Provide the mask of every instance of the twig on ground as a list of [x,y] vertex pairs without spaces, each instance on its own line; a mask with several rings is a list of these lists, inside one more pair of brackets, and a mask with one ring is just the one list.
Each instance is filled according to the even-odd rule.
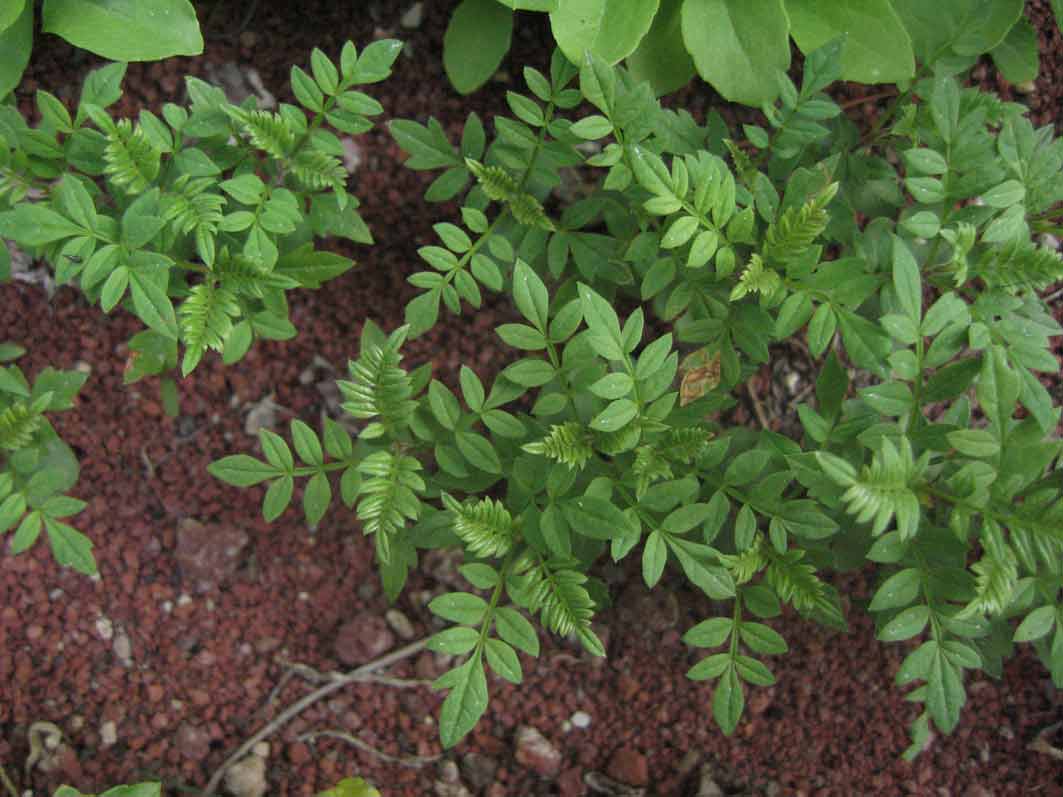
[[19,794],[17,790],[7,774],[5,768],[0,764],[0,780],[11,797],[19,797]]
[[256,744],[270,736],[311,705],[351,683],[370,681],[375,672],[412,656],[427,647],[428,638],[410,644],[359,667],[352,671],[329,680],[317,689],[293,703],[241,745],[222,765],[211,777],[202,793],[202,797],[213,797],[226,772],[230,767],[249,753]]
[[770,430],[770,422],[760,401],[755,388],[751,379],[746,382],[746,387],[758,420],[763,429]]
[[1040,731],[1035,739],[1027,745],[1027,749],[1047,755],[1057,760],[1063,761],[1063,751],[1049,743],[1046,739],[1049,737],[1063,725],[1063,723],[1055,723],[1046,727]]
[[353,746],[362,751],[388,762],[409,768],[417,769],[437,761],[443,756],[439,755],[424,757],[420,756],[398,757],[388,754],[345,732],[334,730],[324,730],[304,733],[299,736],[297,740],[313,742],[316,738],[324,736],[339,739]]

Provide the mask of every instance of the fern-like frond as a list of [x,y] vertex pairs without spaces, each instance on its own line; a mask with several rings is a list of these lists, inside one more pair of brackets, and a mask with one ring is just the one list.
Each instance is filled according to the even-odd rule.
[[171,224],[172,229],[179,234],[186,234],[202,230],[212,235],[216,232],[223,217],[223,210],[226,200],[222,195],[208,191],[210,187],[217,185],[217,181],[207,177],[193,178],[183,174],[161,198],[161,218]]
[[553,425],[546,437],[541,440],[524,445],[522,449],[528,453],[542,455],[550,459],[564,463],[573,469],[582,469],[595,451],[591,445],[591,434],[575,421],[569,421],[559,425]]
[[636,478],[636,498],[641,499],[652,484],[662,480],[671,479],[673,474],[670,464],[657,450],[653,445],[643,445],[636,450],[635,459],[631,469]]
[[1003,288],[1011,290],[1028,289],[1042,289],[1063,279],[1063,259],[1055,252],[1027,241],[1013,240],[1001,245],[990,247],[980,258],[971,275],[982,279],[989,288]]
[[516,526],[512,517],[501,502],[486,497],[478,501],[461,503],[446,493],[441,493],[441,501],[454,516],[454,531],[473,555],[487,558],[503,556],[510,550],[516,537]]
[[735,301],[751,293],[755,293],[765,296],[770,296],[781,286],[781,279],[778,273],[764,265],[762,258],[754,253],[733,289],[730,295],[730,301]]
[[928,461],[927,454],[915,461],[909,440],[902,437],[899,450],[888,438],[883,437],[879,451],[875,453],[870,464],[863,467],[859,474],[842,458],[826,452],[817,452],[817,458],[827,475],[837,483],[848,488],[841,499],[847,504],[847,512],[857,516],[858,523],[873,522],[872,535],[877,536],[883,533],[894,516],[902,539],[910,539],[918,529],[921,511],[917,495],[912,488],[920,480]]
[[278,159],[285,159],[291,154],[298,136],[292,125],[286,118],[279,114],[261,110],[249,110],[227,106],[222,109],[239,123],[242,134],[247,135],[252,145]]
[[816,576],[815,566],[802,561],[805,551],[794,549],[780,555],[769,552],[769,562],[766,572],[766,580],[782,600],[794,606],[798,611],[805,612],[815,611],[819,607],[826,596],[826,584]]
[[10,451],[16,451],[29,445],[44,421],[41,415],[42,409],[35,404],[29,404],[23,401],[17,401],[10,406],[0,414],[0,449]]
[[309,147],[303,147],[291,160],[291,170],[299,182],[307,189],[313,191],[330,188],[340,191],[345,189],[348,174],[340,160],[334,156]]
[[137,195],[147,190],[159,173],[161,161],[161,152],[148,138],[139,126],[135,126],[127,119],[121,119],[106,133],[107,141],[104,152],[105,167],[104,172],[115,184],[124,188],[128,194]]
[[389,451],[378,451],[369,455],[357,466],[360,473],[366,478],[359,487],[358,517],[363,523],[363,533],[367,536],[373,535],[378,560],[385,565],[391,562],[393,540],[405,526],[407,520],[415,521],[420,515],[422,505],[416,493],[425,492],[426,486],[418,473],[422,466],[414,457],[393,454]]
[[521,190],[516,180],[500,166],[486,166],[468,157],[465,162],[480,186],[489,199],[505,203],[516,220],[523,225],[537,227],[550,231],[556,229],[545,212],[541,204],[535,197]]
[[758,534],[753,543],[749,548],[737,554],[732,555],[722,554],[719,557],[721,564],[730,571],[736,584],[743,584],[749,581],[766,565],[767,561],[763,553],[763,537]]
[[234,294],[225,288],[209,283],[202,283],[192,288],[190,294],[180,305],[179,312],[182,338],[186,347],[182,365],[183,374],[187,375],[196,367],[208,347],[220,352],[233,326],[232,319],[241,315],[241,308]]
[[778,220],[770,225],[766,233],[763,254],[764,258],[772,262],[785,264],[800,256],[826,228],[829,218],[825,209],[837,192],[839,183],[831,183],[812,199],[800,207],[789,207]]
[[689,464],[698,459],[706,450],[713,433],[707,428],[700,426],[687,427],[671,429],[662,442],[657,444],[657,449],[661,455],[673,462]]
[[270,289],[290,289],[300,285],[295,280],[266,268],[257,261],[238,255],[228,256],[224,249],[216,261],[212,270],[223,287],[238,295],[262,299]]
[[362,433],[362,437],[374,437],[405,427],[417,406],[417,402],[411,399],[412,387],[410,376],[399,365],[403,356],[398,351],[404,338],[405,328],[401,328],[393,333],[384,346],[373,345],[366,346],[358,360],[349,363],[350,381],[339,381],[338,386],[346,401],[341,407],[355,418],[364,419],[379,417],[380,421],[367,427]]
[[587,650],[598,655],[604,655],[604,647],[591,629],[591,622],[595,605],[583,584],[587,581],[587,576],[575,569],[577,563],[573,560],[545,560],[529,549],[521,555],[513,565],[512,575],[508,583],[515,600],[525,606],[532,612],[539,612],[542,623],[553,632],[563,636],[575,634]]

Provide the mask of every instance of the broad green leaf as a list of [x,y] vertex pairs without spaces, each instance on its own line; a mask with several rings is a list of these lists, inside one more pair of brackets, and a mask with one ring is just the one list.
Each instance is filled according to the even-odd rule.
[[532,656],[539,656],[539,640],[535,627],[516,609],[508,607],[500,607],[495,610],[493,617],[496,632],[503,640]]
[[344,778],[334,787],[325,791],[317,793],[316,797],[381,797],[381,793],[365,780],[360,778]]
[[966,698],[961,673],[958,668],[949,661],[941,651],[932,660],[927,680],[927,696],[926,703],[935,724],[945,733],[950,733],[958,723],[960,714]]
[[471,593],[463,592],[454,592],[438,596],[429,603],[428,607],[431,612],[446,620],[465,625],[476,625],[481,622],[488,607],[484,599]]
[[714,691],[713,702],[713,714],[716,721],[724,733],[729,736],[733,733],[744,710],[744,695],[743,688],[737,676],[735,669],[731,666],[722,676]]
[[303,505],[306,522],[311,526],[316,526],[320,521],[329,507],[332,497],[331,485],[325,472],[318,472],[311,477],[304,489]]
[[130,289],[136,314],[151,328],[170,339],[177,340],[179,332],[176,315],[171,302],[165,291],[154,281],[133,270],[130,276]]
[[455,436],[456,445],[466,459],[477,468],[491,474],[498,474],[502,472],[501,463],[494,449],[486,438],[474,432],[460,431]]
[[115,61],[144,61],[159,60],[176,55],[200,55],[203,51],[203,41],[194,6],[187,0],[53,0],[45,0],[42,14],[43,30],[60,36],[76,46]]
[[647,538],[644,544],[642,560],[642,572],[645,584],[650,588],[654,587],[663,573],[668,554],[666,545],[659,531],[653,531]]
[[1013,638],[1015,642],[1029,642],[1043,637],[1049,633],[1057,621],[1057,607],[1053,605],[1040,606],[1029,613],[1015,630]]
[[518,260],[514,268],[513,283],[514,299],[518,309],[527,320],[542,333],[546,334],[549,319],[548,314],[549,298],[545,285],[536,273],[522,260]]
[[513,13],[494,0],[462,0],[451,16],[443,39],[443,62],[446,73],[452,85],[461,94],[471,93],[488,81],[497,70],[510,47],[513,24]]
[[925,605],[918,605],[907,608],[891,620],[879,631],[877,638],[882,641],[889,642],[899,641],[911,638],[922,632],[929,619],[929,608]]
[[728,100],[755,106],[773,100],[778,92],[777,71],[787,71],[790,64],[789,27],[783,0],[684,0],[682,11],[682,34],[687,51],[691,54],[698,73]]
[[52,551],[57,563],[65,567],[69,567],[82,574],[91,576],[97,574],[97,566],[92,553],[93,544],[88,538],[69,525],[45,516],[44,521],[46,531]]
[[785,0],[791,34],[803,53],[810,53],[840,36],[844,36],[842,55],[842,78],[847,80],[870,84],[899,82],[913,77],[915,66],[911,40],[889,0],[846,0],[842,2],[823,2],[819,0]]
[[22,246],[31,247],[41,246],[63,239],[83,235],[85,230],[58,213],[41,204],[19,204],[12,210],[0,214],[0,237],[7,238]]
[[950,49],[962,55],[979,55],[989,52],[1001,42],[1022,13],[1023,0],[940,0],[931,4],[925,0],[891,0],[893,7],[910,35],[916,59],[923,64],[931,64],[949,53]]
[[[33,9],[34,3],[30,0],[25,0],[25,4],[21,8],[13,22],[0,28],[0,99],[4,98],[19,84],[30,57],[33,41]],[[20,6],[18,0],[10,6],[10,10]],[[0,14],[5,13],[0,6]]]
[[626,66],[637,82],[649,81],[656,95],[660,96],[678,89],[687,84],[696,72],[693,62],[683,43],[681,10],[684,0],[660,0],[660,6],[649,29],[636,48],[627,58]]
[[495,673],[514,684],[520,684],[523,679],[522,669],[515,651],[509,644],[499,639],[491,638],[486,641],[484,650],[488,664]]
[[0,7],[0,32],[11,26],[21,15],[26,5],[26,0],[6,0]]
[[1037,32],[1025,17],[1020,17],[1002,41],[991,50],[991,55],[997,68],[1010,83],[1019,84],[1030,82],[1036,79],[1039,69],[1039,45]]
[[608,500],[587,495],[564,501],[561,505],[564,516],[574,532],[593,539],[610,540],[621,534],[628,525],[628,520],[620,510]]
[[291,500],[294,488],[294,478],[287,474],[271,483],[264,497],[262,507],[263,517],[267,522],[271,522],[279,517],[288,506]]
[[764,654],[778,654],[785,653],[788,649],[787,643],[783,637],[767,625],[755,622],[743,621],[739,629],[742,642],[753,651]]
[[440,736],[444,748],[449,749],[459,742],[476,724],[486,709],[488,702],[487,684],[482,661],[479,655],[474,654],[466,662],[435,681],[434,688],[450,688],[450,692],[443,704],[440,719]]
[[550,15],[551,28],[556,42],[568,60],[574,64],[583,64],[585,51],[590,51],[608,63],[615,64],[633,52],[649,30],[660,0],[564,0]]
[[886,609],[905,607],[918,596],[921,585],[921,575],[919,570],[915,568],[908,568],[896,573],[886,580],[877,590],[869,606],[871,611],[878,611]]
[[428,642],[428,648],[434,651],[454,655],[463,655],[473,650],[480,641],[480,630],[466,626],[459,626],[446,629],[433,635]]
[[711,648],[723,645],[730,636],[734,627],[734,622],[731,618],[717,617],[700,622],[690,629],[683,635],[682,640],[685,644],[701,648]]
[[902,308],[909,318],[918,324],[922,316],[922,294],[920,270],[906,243],[897,236],[893,236],[893,262],[892,273],[894,290]]
[[243,454],[238,454],[225,457],[210,464],[207,469],[210,474],[216,478],[229,484],[240,487],[252,486],[268,479],[282,474],[281,470],[272,465]]

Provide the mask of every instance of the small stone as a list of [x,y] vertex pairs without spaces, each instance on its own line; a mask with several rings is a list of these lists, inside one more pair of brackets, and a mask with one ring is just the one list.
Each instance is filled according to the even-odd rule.
[[571,767],[562,772],[557,782],[561,797],[582,797],[587,791],[580,768],[576,767]]
[[610,759],[606,769],[606,774],[613,779],[632,786],[646,786],[649,780],[648,765],[646,758],[643,754],[628,746],[622,746],[615,751]]
[[100,616],[96,621],[95,625],[97,633],[102,640],[111,640],[113,636],[113,624],[111,620],[104,616]]
[[546,778],[554,778],[559,773],[562,761],[561,753],[535,728],[528,726],[521,726],[516,730],[515,741],[515,758],[517,762]]
[[114,745],[117,741],[117,729],[115,721],[107,721],[102,724],[100,728],[101,746],[106,747]]
[[570,721],[573,727],[580,729],[584,729],[590,726],[591,722],[591,718],[590,715],[582,711],[577,711],[571,716]]
[[130,662],[132,657],[132,649],[130,640],[128,636],[125,632],[119,632],[114,639],[113,647],[113,651],[115,655],[121,662],[126,663]]
[[438,797],[472,797],[471,793],[465,785],[459,782],[457,783],[449,783],[443,780],[439,780],[434,783],[434,794]]
[[[244,531],[226,524],[202,524],[192,518],[185,518],[178,525],[175,557],[180,567],[183,579],[193,591],[203,593],[220,586],[235,573],[242,560],[242,551],[250,540]],[[183,605],[179,598],[178,605]]]
[[[235,797],[262,797],[267,793],[266,772],[266,756],[254,753],[242,759],[227,770],[225,777],[226,790]],[[268,744],[266,750],[268,756]]]
[[346,623],[339,628],[334,645],[336,654],[344,664],[352,666],[365,663],[378,657],[393,647],[395,639],[383,618],[375,615],[363,615]]
[[199,761],[205,758],[210,752],[210,736],[206,731],[190,723],[184,722],[178,729],[176,736],[177,748],[182,756],[194,761]]
[[498,762],[489,756],[475,752],[470,752],[461,759],[461,772],[467,782],[475,789],[479,791],[494,782],[496,772],[498,768]]
[[424,3],[418,0],[401,16],[400,21],[401,26],[407,29],[416,29],[420,27],[423,21]]
[[389,609],[385,614],[385,618],[388,624],[395,633],[403,640],[412,640],[416,633],[414,627],[410,621],[404,613],[396,609]]
[[153,703],[161,701],[165,694],[164,688],[159,684],[150,684],[147,688],[147,696],[149,701]]

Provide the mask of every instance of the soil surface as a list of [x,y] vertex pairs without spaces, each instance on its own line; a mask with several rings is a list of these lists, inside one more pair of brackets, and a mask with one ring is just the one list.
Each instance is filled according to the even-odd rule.
[[[295,661],[322,673],[349,668],[436,630],[425,603],[455,582],[454,559],[428,556],[393,608],[381,593],[371,551],[351,513],[335,509],[311,532],[293,508],[271,526],[260,518],[261,489],[231,489],[205,474],[209,461],[257,448],[248,427],[273,424],[284,434],[295,416],[316,425],[322,413],[336,411],[332,379],[344,373],[367,315],[393,329],[415,290],[405,282],[434,223],[455,216],[455,206],[427,206],[421,196],[432,176],[402,169],[400,150],[381,127],[358,140],[361,161],[351,181],[378,244],[371,248],[332,244],[361,265],[323,290],[294,293],[292,318],[300,334],[291,342],[258,344],[240,364],[225,369],[213,354],[180,386],[181,416],[163,415],[156,380],[124,387],[125,342],[140,323],[119,311],[108,318],[66,286],[49,297],[41,286],[18,281],[0,287],[0,337],[30,349],[19,365],[32,375],[48,365],[92,371],[75,409],[54,417],[59,432],[76,450],[83,470],[75,494],[90,502],[75,524],[95,542],[101,577],[94,581],[57,567],[42,544],[22,556],[0,555],[0,761],[19,787],[44,796],[65,780],[88,792],[123,782],[161,778],[170,794],[198,794],[231,753],[288,705],[317,686],[290,666]],[[892,683],[909,646],[879,644],[864,610],[872,585],[864,573],[835,580],[850,602],[851,634],[840,634],[787,615],[774,624],[787,635],[792,652],[772,663],[778,684],[749,692],[747,714],[730,739],[711,720],[710,690],[683,677],[698,656],[679,641],[684,629],[719,610],[677,579],[649,593],[631,568],[605,568],[615,603],[598,616],[609,659],[593,662],[567,641],[544,637],[539,659],[523,658],[525,682],[520,688],[492,678],[490,709],[467,741],[443,755],[434,721],[442,698],[421,684],[358,683],[332,693],[271,736],[264,770],[270,795],[309,795],[360,774],[388,795],[714,794],[713,781],[728,794],[841,795],[1063,795],[1063,763],[1029,747],[1042,730],[1063,719],[1063,708],[1044,668],[1024,645],[998,681],[975,674],[960,726],[909,765],[900,759],[916,709]],[[549,39],[541,17],[523,14],[500,78],[469,99],[455,96],[441,71],[441,40],[453,2],[425,2],[417,27],[402,27],[408,3],[242,2],[200,7],[208,42],[205,57],[129,67],[122,114],[181,98],[184,73],[206,77],[228,62],[255,67],[266,90],[289,102],[288,65],[305,63],[313,45],[334,56],[348,37],[360,45],[387,35],[410,43],[391,80],[370,88],[391,117],[438,118],[454,133],[471,109],[490,121],[524,64],[547,67]],[[453,382],[463,361],[489,380],[506,361],[491,329],[512,317],[509,308],[489,302],[478,314],[448,320],[406,348],[408,365],[432,360],[439,378]],[[73,102],[84,73],[97,62],[52,36],[40,36],[19,98],[29,114],[33,90],[44,86]],[[1063,41],[1050,23],[1048,1],[1029,4],[1042,32],[1042,76],[1026,100],[1039,124],[1056,122],[1063,86]],[[31,724],[40,720],[55,723],[65,736],[52,772],[23,773]],[[446,664],[424,651],[387,670],[402,679],[433,679]],[[778,392],[785,375],[767,368],[757,386],[771,416],[793,396]],[[876,113],[871,88],[838,87],[855,118]],[[717,97],[696,83],[676,98],[700,118]],[[344,733],[403,763],[395,763],[324,731]],[[976,78],[1013,96],[988,65]]]

